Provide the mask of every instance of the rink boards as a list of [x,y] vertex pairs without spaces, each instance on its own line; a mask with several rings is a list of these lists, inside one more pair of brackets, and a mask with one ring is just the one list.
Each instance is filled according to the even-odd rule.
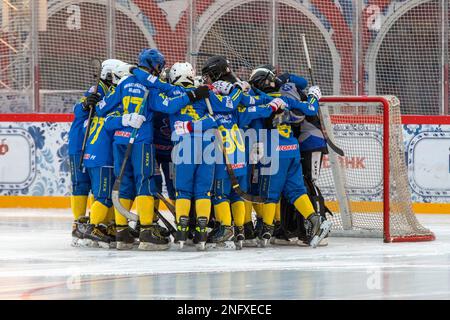
[[[49,115],[43,114],[25,115],[0,115],[0,207],[42,207],[65,208],[71,206],[67,196],[70,195],[70,177],[68,157],[68,134],[72,115],[55,114]],[[402,125],[409,184],[415,211],[419,213],[450,213],[450,117],[404,117]],[[377,211],[381,204],[378,196],[380,181],[369,178],[370,172],[382,166],[381,157],[363,157],[355,155],[348,155],[340,160],[350,174],[356,177],[350,188],[360,195],[354,206],[362,206]],[[373,151],[381,147],[378,136],[365,137],[364,144]],[[320,187],[325,195],[332,194],[333,185],[324,183]],[[322,170],[324,174],[330,169],[329,161],[325,157]],[[328,197],[330,207],[335,205],[333,197]],[[379,152],[371,152],[367,154],[379,154]]]

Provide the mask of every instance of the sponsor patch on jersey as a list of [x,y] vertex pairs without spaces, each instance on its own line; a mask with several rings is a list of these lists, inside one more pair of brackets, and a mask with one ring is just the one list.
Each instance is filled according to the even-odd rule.
[[162,104],[165,106],[168,106],[169,104],[169,98],[166,98],[164,99]]
[[244,168],[245,167],[245,163],[239,163],[237,164],[231,164],[231,167],[234,169],[232,170]]
[[298,149],[298,145],[296,144],[292,144],[294,145],[281,145],[277,146],[276,150],[279,151],[291,151],[296,150]]
[[256,101],[254,97],[252,96],[250,96],[250,101],[249,101],[251,105],[257,104],[256,103]]
[[125,137],[127,138],[131,136],[131,133],[127,131],[116,131],[114,135],[114,136],[121,137]]

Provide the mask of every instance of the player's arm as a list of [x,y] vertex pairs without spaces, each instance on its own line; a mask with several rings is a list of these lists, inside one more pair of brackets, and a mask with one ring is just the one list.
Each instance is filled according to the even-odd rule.
[[105,123],[104,125],[105,129],[109,131],[113,131],[118,130],[123,128],[122,121],[122,117],[123,109],[122,111],[120,107],[120,111],[118,110],[115,111],[107,115],[105,119]]
[[281,75],[277,77],[284,83],[290,82],[295,84],[296,87],[301,91],[305,89],[307,87],[308,83],[306,79],[300,76],[293,74],[288,73],[284,73]]
[[260,105],[247,107],[241,106],[238,107],[238,111],[239,123],[241,127],[249,125],[253,120],[262,118],[266,118],[270,117],[274,110],[270,105],[266,104],[263,105]]
[[253,92],[248,92],[250,93],[244,93],[242,96],[241,100],[241,104],[247,107],[251,107],[251,106],[267,104],[274,99],[273,98],[273,97],[266,95],[256,95],[250,94]]
[[120,82],[119,83],[117,87],[112,89],[110,93],[103,98],[97,105],[96,108],[96,112],[100,117],[104,117],[113,111],[121,104],[122,96],[121,91],[122,93],[122,86]]
[[321,96],[320,88],[318,86],[314,86],[309,88],[308,94],[307,101],[303,102],[298,101],[294,99],[288,97],[284,97],[278,98],[283,100],[286,104],[288,109],[291,110],[295,109],[300,111],[307,116],[317,115],[319,108],[319,100]]
[[176,86],[161,80],[160,77],[155,76],[140,68],[136,67],[130,69],[131,72],[138,80],[141,83],[149,89],[157,89],[163,93],[169,96],[174,96],[172,95],[180,94],[180,88],[183,87]]
[[165,94],[160,92],[157,90],[151,90],[149,95],[150,103],[150,108],[154,111],[170,114],[173,114],[180,111],[184,107],[187,105],[208,97],[209,93],[209,90],[207,86],[200,86],[194,90],[186,92],[174,97],[170,97]]
[[177,135],[182,135],[194,132],[199,133],[204,132],[210,129],[217,128],[217,124],[215,120],[212,116],[208,114],[197,120],[193,121],[174,121],[174,130]]

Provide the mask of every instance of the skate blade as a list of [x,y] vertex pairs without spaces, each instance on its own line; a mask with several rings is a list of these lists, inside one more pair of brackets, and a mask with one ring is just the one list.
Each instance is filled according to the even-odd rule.
[[116,245],[116,249],[119,250],[132,250],[134,246],[134,242],[133,244],[131,243],[127,243],[117,242]]
[[110,249],[110,243],[104,242],[97,242],[97,247],[100,248],[106,249]]
[[169,248],[169,244],[157,244],[145,242],[140,242],[139,246],[138,247],[139,250],[148,251],[161,251],[168,250]]
[[243,243],[243,247],[258,247],[258,243],[256,239],[250,239],[248,240],[244,240]]
[[206,244],[205,242],[201,242],[195,245],[198,252],[199,251],[205,251],[206,249]]
[[111,249],[115,249],[117,245],[117,242],[113,241],[115,242],[110,242],[109,245],[110,250]]
[[235,242],[235,246],[236,250],[242,250],[243,246],[243,240],[238,240],[240,241]]
[[259,242],[259,247],[264,248],[268,247],[270,244],[270,239],[260,239]]
[[232,241],[226,241],[224,242],[212,243],[208,243],[206,244],[206,248],[212,250],[235,250],[235,243]]
[[313,237],[313,238],[310,243],[310,246],[314,248],[316,248],[330,231],[332,226],[332,222],[330,221],[324,221],[321,226],[320,229],[321,229],[319,234]]
[[270,243],[274,245],[287,246],[294,246],[298,245],[297,243],[298,239],[296,238],[292,238],[288,240],[284,239],[282,239],[272,238],[270,242]]
[[98,242],[90,239],[83,239],[83,245],[81,246],[88,248],[99,248],[99,246]]
[[81,246],[79,242],[81,241],[79,240],[83,240],[75,237],[74,237],[72,237],[72,239],[71,246],[74,247],[79,247]]
[[179,249],[182,250],[185,244],[185,241],[179,241]]
[[297,246],[304,247],[308,247],[311,246],[307,243],[306,243],[302,240],[297,240],[297,243],[296,241]]

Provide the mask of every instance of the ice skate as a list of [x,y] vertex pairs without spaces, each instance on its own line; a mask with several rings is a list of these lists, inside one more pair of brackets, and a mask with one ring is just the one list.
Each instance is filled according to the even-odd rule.
[[98,225],[88,224],[84,236],[85,245],[88,247],[97,248],[101,248],[110,249],[110,243],[112,239],[107,233],[107,226],[100,224]]
[[75,247],[79,247],[82,246],[82,241],[84,237],[84,233],[86,232],[86,227],[88,223],[89,219],[89,217],[83,216],[73,222],[72,227],[72,241],[71,245]]
[[256,237],[254,225],[252,221],[250,221],[244,224],[244,236],[243,247],[257,247],[258,245],[257,239]]
[[154,224],[145,226],[142,224],[139,239],[140,243],[138,248],[139,250],[154,251],[166,250],[169,249],[169,241],[165,236],[161,234],[160,229]]
[[231,226],[226,226],[220,225],[216,232],[208,239],[208,243],[206,247],[209,248],[218,248],[231,249],[235,249],[234,241],[233,240],[234,236],[233,227]]
[[261,234],[259,238],[259,243],[261,247],[267,247],[269,244],[274,230],[274,226],[272,225],[268,225],[264,223],[263,224],[261,231]]
[[179,244],[179,249],[183,249],[185,243],[188,238],[189,228],[189,217],[185,216],[181,216],[178,223],[177,224],[177,229],[175,242]]
[[130,250],[132,249],[135,242],[135,238],[133,236],[131,232],[131,228],[127,226],[117,226],[116,235],[116,249],[121,250]]
[[306,230],[310,230],[310,236],[311,240],[308,244],[315,249],[323,240],[328,234],[332,226],[332,222],[324,219],[322,216],[317,213],[312,213],[305,221],[305,226]]
[[298,237],[294,234],[290,232],[285,231],[282,227],[280,221],[276,221],[274,227],[273,235],[272,236],[270,240],[270,243],[276,245],[297,245],[298,243]]
[[206,217],[199,217],[197,220],[196,229],[195,227],[194,241],[196,248],[198,251],[202,251],[206,250],[207,232],[207,226],[208,222]]
[[117,243],[116,241],[116,237],[117,233],[116,226],[114,222],[112,222],[108,224],[106,231],[107,235],[111,238],[109,245],[110,248],[116,248]]
[[243,226],[235,226],[234,229],[235,237],[234,239],[236,250],[241,250],[245,239],[244,228]]

